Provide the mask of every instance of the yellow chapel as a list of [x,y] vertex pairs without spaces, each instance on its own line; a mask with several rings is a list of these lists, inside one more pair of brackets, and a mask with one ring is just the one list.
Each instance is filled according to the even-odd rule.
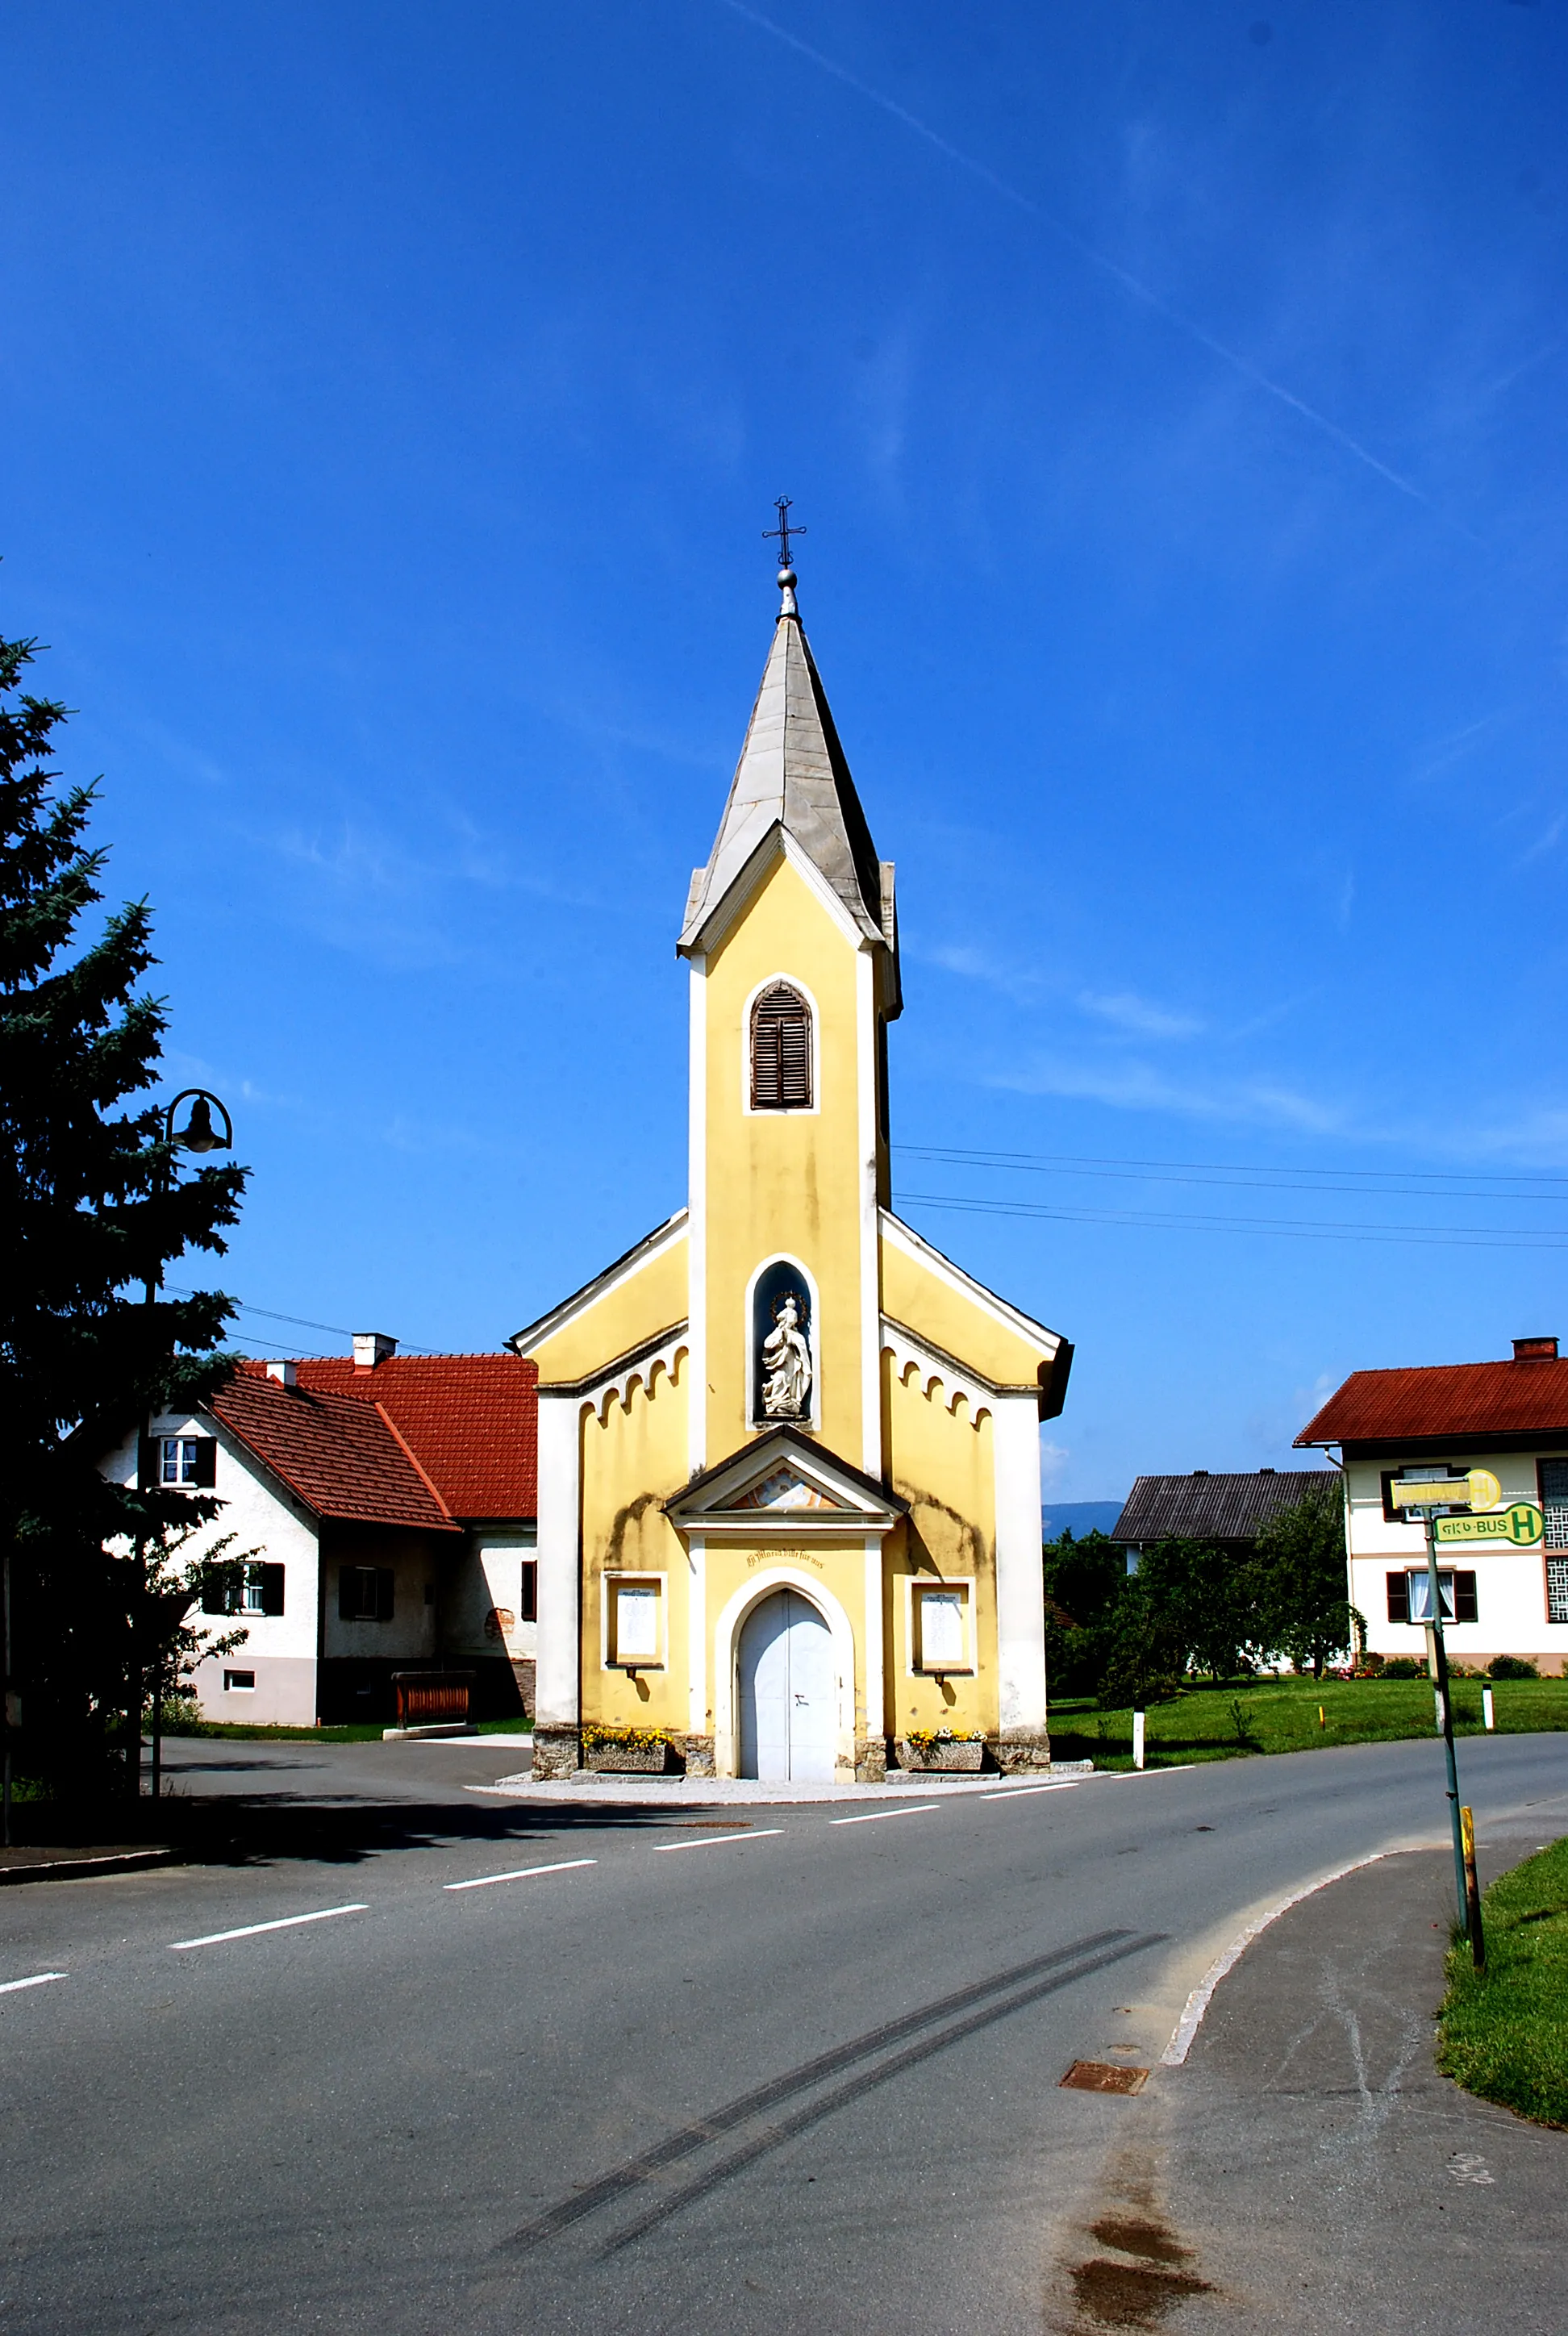
[[794,571],[785,563],[774,636],[711,855],[692,880],[677,949],[689,968],[689,1166],[687,1204],[587,1285],[508,1342],[539,1371],[538,1624],[534,1774],[561,1775],[630,1745],[660,1747],[689,1774],[819,1781],[881,1780],[891,1762],[919,1767],[959,1745],[1006,1771],[1048,1767],[1038,1425],[1061,1412],[1072,1356],[1069,1343],[981,1285],[899,1220],[890,1206],[888,1027],[902,1009],[892,862],[879,861],[797,610]]

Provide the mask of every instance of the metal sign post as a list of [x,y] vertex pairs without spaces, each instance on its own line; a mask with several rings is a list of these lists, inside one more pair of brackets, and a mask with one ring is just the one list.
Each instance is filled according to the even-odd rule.
[[[1413,1519],[1424,1519],[1427,1537],[1428,1614],[1437,1689],[1437,1716],[1444,1740],[1459,1924],[1475,1950],[1480,1938],[1478,1896],[1473,1923],[1463,1815],[1458,1796],[1450,1684],[1446,1660],[1438,1568],[1438,1544],[1468,1544],[1485,1540],[1524,1541],[1540,1536],[1540,1512],[1528,1504],[1514,1504],[1502,1514],[1502,1487],[1493,1473],[1477,1467],[1456,1478],[1399,1478],[1388,1486],[1393,1505]],[[1464,1518],[1438,1518],[1436,1510],[1462,1503],[1473,1513]],[[1469,1872],[1474,1873],[1472,1847]]]

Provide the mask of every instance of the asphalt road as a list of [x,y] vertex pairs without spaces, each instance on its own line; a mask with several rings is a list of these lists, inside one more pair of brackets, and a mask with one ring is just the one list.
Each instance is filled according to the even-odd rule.
[[[517,1747],[301,1747],[296,1761],[234,1744],[188,1748],[187,1786],[280,1796],[315,1854],[269,1855],[5,1893],[0,2003],[5,2059],[0,2328],[6,2331],[806,2331],[990,2336],[1103,2324],[1062,2272],[1127,2146],[1128,2115],[1178,2098],[1192,2072],[1158,2064],[1193,1985],[1249,1917],[1294,1887],[1374,1851],[1444,1840],[1440,1749],[1412,1742],[943,1798],[697,1811],[511,1803],[468,1790],[517,1764]],[[1462,1781],[1496,1864],[1568,1827],[1568,1737],[1504,1737],[1464,1747]],[[1077,2058],[1151,2067],[1148,2090],[1135,2101],[1059,2088]],[[1165,2298],[1177,2329],[1239,2324],[1222,2299],[1201,2291]]]

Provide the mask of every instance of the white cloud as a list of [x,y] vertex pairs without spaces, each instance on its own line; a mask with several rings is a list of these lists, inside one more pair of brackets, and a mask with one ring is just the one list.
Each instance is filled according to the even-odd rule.
[[1129,992],[1104,994],[1080,992],[1076,1002],[1085,1011],[1125,1030],[1151,1037],[1183,1038],[1198,1035],[1205,1026],[1193,1015],[1164,1007]]

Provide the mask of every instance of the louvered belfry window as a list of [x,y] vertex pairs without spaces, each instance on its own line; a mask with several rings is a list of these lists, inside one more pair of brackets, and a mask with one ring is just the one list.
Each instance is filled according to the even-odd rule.
[[803,998],[786,983],[774,982],[759,997],[753,1009],[751,1040],[751,1100],[754,1110],[774,1110],[809,1107],[812,1102],[812,1055],[810,1010]]

